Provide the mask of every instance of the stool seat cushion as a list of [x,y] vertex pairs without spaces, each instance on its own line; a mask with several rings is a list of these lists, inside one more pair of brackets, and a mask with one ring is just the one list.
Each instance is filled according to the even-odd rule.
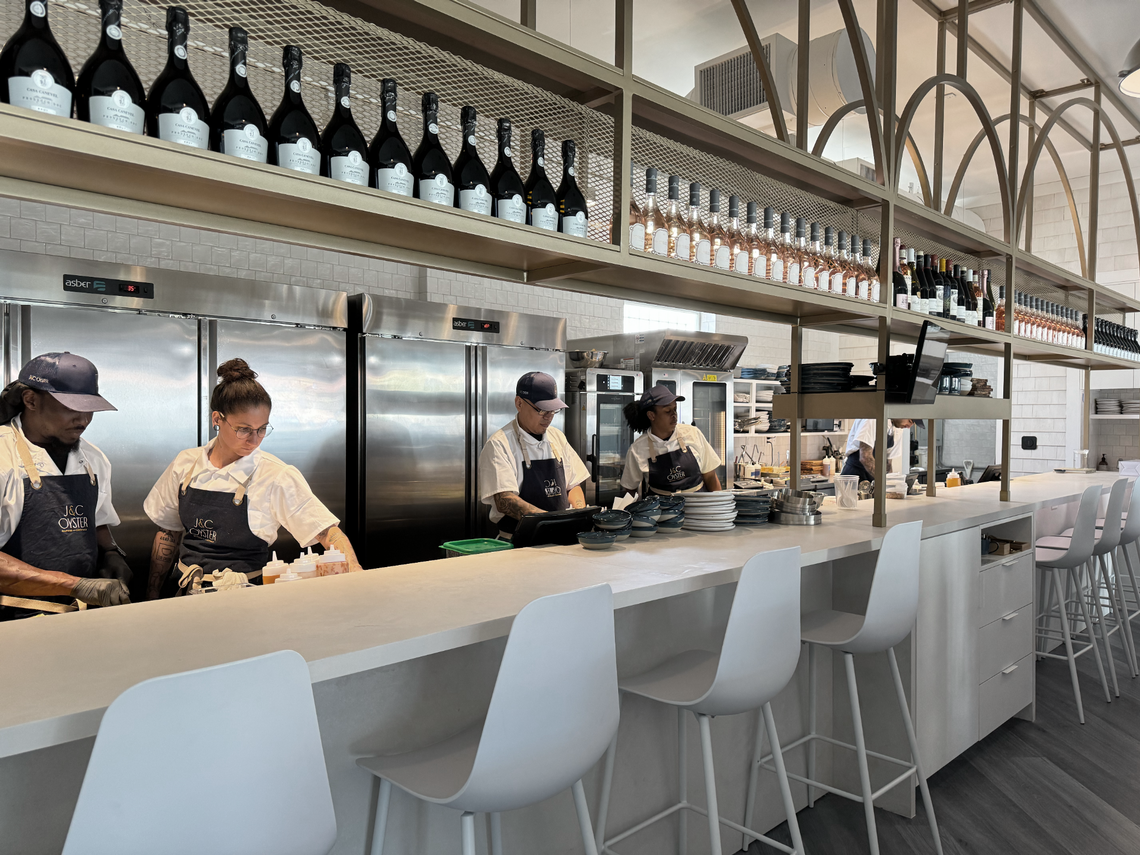
[[1064,551],[1068,550],[1071,542],[1071,531],[1061,535],[1047,536],[1038,538],[1035,545],[1038,549],[1043,548],[1047,549]]
[[820,610],[801,615],[801,641],[829,647],[840,648],[859,633],[864,623],[864,615],[831,610]]
[[642,674],[618,681],[621,690],[667,704],[687,708],[697,704],[706,697],[715,679],[720,658],[720,654],[701,649],[693,649],[672,657],[659,665]]
[[472,771],[483,727],[481,723],[448,739],[430,746],[401,754],[361,758],[356,761],[358,765],[425,801],[444,804],[450,803],[461,793]]
[[1046,548],[1038,546],[1035,551],[1035,559],[1038,565],[1051,565],[1056,561],[1062,558],[1067,552],[1068,548]]

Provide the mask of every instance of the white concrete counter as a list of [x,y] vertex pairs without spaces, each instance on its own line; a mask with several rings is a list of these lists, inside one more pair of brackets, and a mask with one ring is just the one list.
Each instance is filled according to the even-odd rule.
[[[466,683],[475,675],[489,688],[504,638],[517,611],[537,597],[604,582],[613,586],[619,617],[619,666],[625,674],[651,661],[687,630],[686,602],[702,617],[726,613],[732,589],[708,590],[735,582],[745,561],[755,553],[798,545],[802,550],[805,609],[832,605],[832,564],[859,577],[872,563],[884,530],[870,526],[871,502],[854,511],[826,510],[823,526],[743,528],[716,534],[679,533],[626,541],[607,551],[589,552],[577,546],[527,549],[401,566],[311,581],[0,624],[0,687],[0,759],[0,800],[9,798],[31,758],[71,751],[67,775],[80,775],[104,709],[118,694],[141,680],[287,648],[297,650],[310,665],[342,829],[335,852],[360,852],[369,795],[355,791],[367,782],[354,776],[351,754],[398,749],[453,726],[487,700]],[[925,539],[946,536],[1072,502],[1092,483],[1107,488],[1116,473],[1088,475],[1037,475],[1013,481],[1013,502],[999,502],[997,483],[943,490],[938,498],[915,497],[887,503],[889,524],[923,519]],[[461,712],[439,716],[410,734],[403,705],[430,703],[433,681],[461,673],[446,689],[465,697]],[[787,715],[799,716],[799,701],[790,700]],[[0,824],[11,813],[0,803]],[[49,845],[27,851],[59,851]]]

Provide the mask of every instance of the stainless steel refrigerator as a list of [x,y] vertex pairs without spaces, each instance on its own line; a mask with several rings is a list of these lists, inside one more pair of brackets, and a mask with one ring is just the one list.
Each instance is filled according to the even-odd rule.
[[[142,503],[160,474],[181,450],[203,444],[210,438],[209,394],[216,382],[216,365],[235,356],[247,360],[273,399],[272,431],[261,447],[299,469],[320,499],[342,520],[345,513],[347,293],[17,252],[0,252],[4,384],[17,378],[21,366],[35,354],[66,350],[90,359],[99,370],[101,392],[118,410],[96,414],[83,437],[105,452],[112,466],[112,499],[123,524],[113,531],[135,573],[132,591],[137,598],[144,592],[155,528],[143,512]],[[292,558],[300,549],[284,529],[276,547],[281,555]]]
[[678,403],[678,421],[697,426],[724,462],[718,470],[719,481],[726,490],[732,486],[734,428],[732,419],[733,371],[748,345],[748,338],[741,336],[694,331],[659,330],[577,339],[568,344],[570,350],[599,350],[607,352],[602,366],[642,372],[646,389],[660,383],[687,400]]
[[[515,388],[518,378],[528,371],[542,371],[562,380],[565,364],[565,319],[357,294],[350,299],[349,361],[353,390],[349,398],[349,420],[356,433],[349,455],[349,502],[353,541],[367,566],[387,566],[441,557],[439,545],[450,540],[494,535],[481,494],[477,470],[479,454],[488,437],[515,418]],[[561,429],[564,419],[559,413],[553,425]]]

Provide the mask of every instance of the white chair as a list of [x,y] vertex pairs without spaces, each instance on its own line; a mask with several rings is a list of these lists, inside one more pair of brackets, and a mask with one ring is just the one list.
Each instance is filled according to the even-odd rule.
[[585,589],[541,598],[525,605],[513,622],[485,721],[441,743],[404,754],[359,759],[357,764],[380,778],[371,854],[382,855],[392,784],[421,800],[460,811],[463,855],[475,855],[475,813],[489,813],[493,855],[502,855],[501,813],[534,804],[572,787],[585,852],[596,855],[595,843],[581,778],[601,757],[618,729],[618,700],[612,590],[605,584]]
[[[919,594],[920,553],[922,522],[916,521],[893,526],[885,535],[879,552],[865,615],[829,610],[812,611],[802,617],[802,640],[809,645],[809,733],[786,747],[785,752],[806,743],[808,747],[808,775],[804,777],[789,773],[788,777],[808,785],[809,806],[814,804],[814,789],[818,788],[863,804],[871,854],[878,855],[879,850],[873,800],[914,775],[921,791],[936,851],[941,855],[942,846],[926,778],[922,771],[915,734],[904,689],[893,648],[910,634],[916,620]],[[910,762],[867,750],[863,730],[853,655],[886,652],[912,757]],[[819,647],[840,651],[844,658],[855,741],[853,745],[816,733],[816,655]],[[818,741],[856,751],[861,788],[861,794],[851,793],[815,780],[815,746]],[[885,786],[872,791],[868,763],[869,756],[903,767],[904,771]],[[770,768],[761,757],[754,764]]]
[[[1076,663],[1078,657],[1092,650],[1107,703],[1112,700],[1095,636],[1081,570],[1092,557],[1095,543],[1095,528],[1102,487],[1094,485],[1085,490],[1079,502],[1075,523],[1070,536],[1066,538],[1040,538],[1035,547],[1035,566],[1046,574],[1046,606],[1038,613],[1036,634],[1039,658],[1067,659],[1080,723],[1085,723]],[[1082,621],[1088,641],[1075,640],[1071,623],[1076,620]],[[1061,628],[1058,632],[1049,625],[1054,615],[1053,599],[1055,594],[1057,600],[1056,613]],[[1065,650],[1063,656],[1048,649],[1058,641],[1062,642]],[[1070,609],[1074,602],[1080,611],[1073,613]]]
[[[734,597],[720,653],[699,649],[685,651],[643,674],[621,681],[620,690],[678,708],[680,801],[670,808],[603,842],[613,775],[616,737],[607,754],[597,829],[599,850],[613,852],[610,847],[674,813],[681,812],[681,846],[683,852],[687,833],[684,810],[708,816],[711,853],[721,855],[721,824],[745,835],[745,842],[754,837],[786,853],[804,852],[770,703],[792,679],[799,657],[800,595],[800,549],[796,547],[754,555],[743,567]],[[752,820],[752,799],[748,803],[744,827],[720,816],[716,792],[710,721],[713,716],[738,714],[761,709],[761,727],[757,736],[757,752],[764,729],[770,741],[794,849],[747,828]],[[701,738],[707,810],[687,802],[685,711],[695,714]]]
[[297,652],[282,651],[250,659],[147,680],[123,692],[107,709],[98,732],[63,850],[64,855],[266,855],[326,855],[336,840],[336,823],[307,664]]
[[[1114,560],[1115,573],[1120,589],[1120,597],[1124,604],[1126,616],[1129,624],[1129,636],[1132,641],[1135,658],[1135,645],[1131,630],[1131,622],[1140,617],[1140,589],[1128,547],[1140,549],[1137,545],[1140,540],[1140,488],[1140,481],[1134,481],[1128,503],[1128,509],[1122,515],[1123,520],[1120,543],[1117,550],[1118,555]],[[1123,585],[1123,572],[1125,567],[1130,584],[1130,590]],[[1123,558],[1123,562],[1119,562],[1118,558]]]

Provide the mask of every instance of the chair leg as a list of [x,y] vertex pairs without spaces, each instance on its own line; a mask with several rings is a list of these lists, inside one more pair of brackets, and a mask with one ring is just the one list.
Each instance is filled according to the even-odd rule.
[[462,855],[476,855],[475,838],[475,814],[471,812],[464,812],[461,817]]
[[[679,800],[680,804],[687,804],[687,732],[685,726],[685,711],[678,706],[677,713],[678,737],[678,762]],[[678,855],[687,855],[688,815],[686,810],[682,809],[678,813]]]
[[392,785],[390,781],[382,778],[380,780],[371,850],[371,855],[383,855],[384,845]]
[[711,855],[722,855],[721,838],[719,815],[711,737],[710,716],[698,714],[697,719],[699,723],[705,779],[706,801],[708,814]]
[[[808,733],[813,736],[817,733],[817,701],[816,674],[818,663],[818,645],[809,644],[808,658],[809,668],[809,718]],[[810,780],[817,780],[816,773],[816,740],[812,739],[807,742],[807,773],[806,777]],[[807,792],[808,806],[814,808],[815,794],[815,788],[808,784]]]
[[[1035,643],[1035,649],[1039,653],[1048,652],[1048,647],[1050,643],[1049,637],[1046,633],[1049,627],[1053,605],[1053,575],[1056,571],[1047,568],[1045,572],[1045,602],[1043,610],[1038,613],[1036,617],[1038,633],[1040,633],[1039,644]],[[1038,655],[1038,659],[1044,658]],[[1060,590],[1057,595],[1060,596]]]
[[926,777],[922,769],[917,741],[904,688],[893,648],[888,648],[888,657],[907,736],[911,751],[915,770],[934,842],[937,855],[942,855],[943,851],[933,805]]
[[[745,812],[743,824],[745,828],[752,828],[755,814],[755,803],[760,767],[760,761],[763,756],[763,751],[765,728],[765,718],[762,710],[758,714],[754,745],[754,750],[746,793]],[[747,850],[753,838],[743,835],[742,849]]]
[[[611,796],[618,734],[616,732],[606,753],[595,835],[596,846],[599,852],[603,848],[610,801]],[[621,704],[624,699],[624,694],[619,693],[619,721]]]
[[859,770],[860,781],[870,850],[871,855],[880,855],[872,794],[866,749],[862,725],[853,655],[845,652],[844,657]]
[[1066,601],[1062,590],[1060,577],[1062,570],[1053,568],[1049,573],[1050,587],[1055,587],[1060,604],[1060,618],[1063,642],[1070,671],[1071,679],[1080,724],[1085,723],[1075,655],[1074,654]]
[[[583,785],[581,779],[574,783],[572,790],[581,833],[586,855],[598,855],[599,850],[595,843],[594,833],[592,828]],[[501,848],[492,855],[502,855]]]
[[[1103,613],[1105,622],[1102,632],[1106,645],[1108,662],[1112,671],[1113,683],[1118,698],[1119,693],[1113,648],[1111,644],[1111,633],[1123,629],[1119,616],[1115,595],[1110,580],[1105,555],[1095,556],[1090,571],[1091,588]],[[1122,636],[1121,642],[1125,657],[1127,669],[1131,672],[1131,661],[1127,644]],[[1112,626],[1107,625],[1110,617],[1113,622]],[[1104,602],[1107,598],[1107,610]]]
[[[1132,588],[1133,598],[1133,602],[1135,606],[1135,612],[1129,612],[1128,615],[1130,624],[1135,617],[1140,616],[1140,585],[1138,585],[1137,580],[1128,546],[1124,545],[1121,551],[1123,552],[1129,578]],[[1140,551],[1140,544],[1136,547]]]
[[490,828],[491,844],[491,849],[492,855],[503,855],[502,833],[501,820],[501,813],[497,812],[493,812],[488,815],[488,820]]
[[1111,678],[1113,693],[1116,697],[1120,696],[1110,639],[1106,621],[1102,606],[1097,575],[1096,558],[1088,563],[1087,567],[1089,586],[1088,590],[1104,647],[1107,661],[1108,671]]
[[[770,703],[766,703],[762,709],[762,717],[767,729],[769,741],[772,747],[773,759],[784,805],[793,847],[799,855],[803,855],[804,849],[793,799]],[[746,827],[752,828],[750,823],[746,822]]]
[[1069,580],[1075,587],[1076,598],[1093,652],[1105,697],[1107,702],[1111,703],[1112,698],[1105,673],[1095,632],[1089,613],[1088,604],[1083,592],[1083,586],[1079,573],[1080,568],[1068,568]]
[[1111,554],[1111,575],[1108,571],[1108,558],[1104,559],[1105,580],[1116,611],[1116,621],[1119,628],[1129,667],[1131,677],[1140,676],[1140,671],[1137,667],[1137,660],[1131,627],[1131,623],[1128,619],[1128,614],[1121,575],[1121,564],[1119,558],[1120,546]]

